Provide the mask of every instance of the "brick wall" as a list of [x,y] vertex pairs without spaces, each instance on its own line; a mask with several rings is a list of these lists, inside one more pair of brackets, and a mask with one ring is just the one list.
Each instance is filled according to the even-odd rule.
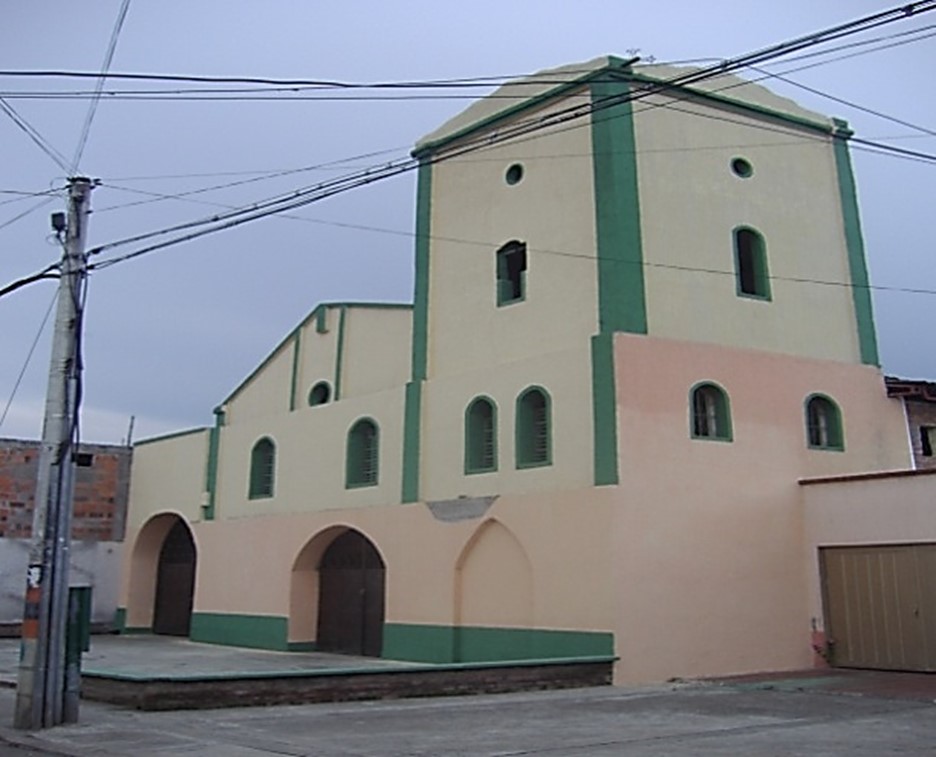
[[[122,445],[80,445],[77,460],[72,527],[72,539],[83,541],[122,541],[124,536],[132,450]],[[41,444],[37,441],[0,439],[0,538],[31,538],[37,470]]]

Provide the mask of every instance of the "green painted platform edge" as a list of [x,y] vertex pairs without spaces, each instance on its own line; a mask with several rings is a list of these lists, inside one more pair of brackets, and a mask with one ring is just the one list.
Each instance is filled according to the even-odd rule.
[[288,651],[288,618],[280,616],[271,616],[196,612],[192,614],[190,637],[191,641],[249,648],[283,651]]
[[388,659],[445,664],[491,662],[502,662],[507,660],[576,658],[614,656],[614,638],[612,632],[555,629],[468,627],[421,624],[388,623],[384,625],[383,644],[383,656]]
[[233,672],[210,674],[153,675],[125,673],[118,671],[83,669],[82,676],[96,679],[138,682],[186,682],[240,680],[265,680],[281,678],[311,678],[344,677],[362,675],[389,675],[419,672],[437,672],[561,666],[566,665],[607,664],[616,662],[618,658],[612,655],[597,655],[573,657],[434,664],[428,663],[406,663],[391,667],[385,666],[296,670]]

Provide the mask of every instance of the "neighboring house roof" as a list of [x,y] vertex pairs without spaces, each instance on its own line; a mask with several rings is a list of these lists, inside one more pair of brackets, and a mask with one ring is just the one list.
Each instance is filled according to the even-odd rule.
[[936,403],[936,383],[920,380],[905,379],[892,376],[885,376],[885,384],[888,397]]
[[[633,81],[665,86],[666,81],[700,70],[696,67],[681,67],[665,65],[632,65],[635,59],[627,60],[614,56],[601,56],[589,61],[548,69],[509,82],[467,108],[418,141],[413,152],[417,155],[440,147],[447,143],[526,109],[538,106],[610,73]],[[688,86],[675,86],[682,91],[690,91],[707,99],[737,106],[827,132],[844,129],[845,123],[803,108],[790,99],[777,95],[766,88],[734,75],[720,75]]]

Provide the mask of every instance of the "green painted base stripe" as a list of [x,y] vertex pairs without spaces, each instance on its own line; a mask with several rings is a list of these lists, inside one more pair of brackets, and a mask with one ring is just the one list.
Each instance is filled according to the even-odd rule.
[[461,627],[415,624],[387,623],[384,628],[383,657],[390,659],[436,663],[470,663],[524,660],[572,659],[587,657],[611,657],[614,653],[614,640],[612,632],[602,632],[515,628]]
[[125,626],[125,627],[121,629],[120,633],[124,635],[149,635],[153,633],[152,628],[150,627],[129,627]]
[[615,372],[613,348],[613,334],[600,334],[592,337],[591,343],[594,465],[594,482],[596,486],[619,484],[615,387]]
[[870,288],[854,177],[846,139],[842,131],[848,128],[846,122],[835,120],[840,132],[834,139],[834,149],[851,283],[861,361],[865,364],[879,366],[880,362],[876,337]]
[[[600,333],[615,331],[647,333],[647,322],[635,138],[632,108],[630,102],[619,102],[592,115],[593,173],[596,221],[599,327]],[[592,104],[599,105],[609,98],[625,98],[630,90],[626,82],[609,80],[591,83]]]
[[211,613],[197,612],[192,615],[190,638],[193,641],[254,648],[288,651],[288,621],[286,617]]
[[417,502],[419,498],[420,448],[421,438],[421,407],[422,381],[414,381],[407,383],[405,392],[402,492],[401,497],[403,503]]

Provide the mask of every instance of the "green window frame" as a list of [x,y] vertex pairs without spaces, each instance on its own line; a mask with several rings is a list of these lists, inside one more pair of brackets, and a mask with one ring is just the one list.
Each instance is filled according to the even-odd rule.
[[515,450],[516,468],[528,468],[552,465],[551,424],[551,401],[549,393],[542,387],[535,386],[526,388],[516,399],[515,430]]
[[727,392],[723,388],[712,382],[703,382],[691,387],[689,398],[690,420],[690,434],[692,439],[732,442],[733,436],[729,398]]
[[330,384],[326,381],[319,381],[311,388],[308,397],[308,405],[312,407],[326,404],[330,401],[332,392]]
[[811,449],[837,451],[844,451],[844,438],[842,418],[840,409],[835,401],[826,395],[814,394],[808,397],[805,403],[805,420],[807,445]]
[[377,485],[379,472],[379,428],[375,421],[369,418],[361,418],[352,425],[347,436],[346,463],[346,488],[357,488]]
[[249,499],[272,498],[274,493],[276,446],[271,437],[263,437],[255,443],[251,451],[248,493]]
[[496,298],[498,307],[523,301],[526,296],[527,248],[525,243],[515,240],[511,240],[496,251]]
[[741,226],[733,229],[733,237],[736,273],[737,296],[770,301],[771,297],[770,281],[767,260],[766,243],[762,234],[749,226]]
[[497,470],[497,405],[488,397],[480,396],[471,401],[465,411],[464,470],[466,474],[489,473]]

